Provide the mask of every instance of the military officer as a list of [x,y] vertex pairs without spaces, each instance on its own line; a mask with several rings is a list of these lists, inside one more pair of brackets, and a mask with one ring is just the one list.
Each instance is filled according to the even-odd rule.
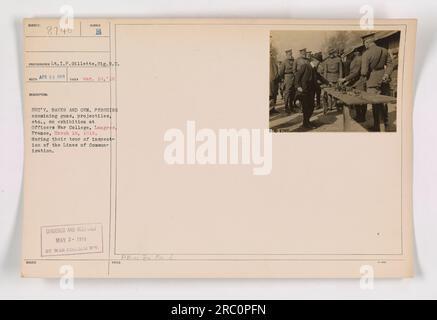
[[[299,56],[295,61],[293,67],[295,74],[299,71],[302,66],[309,63],[309,53],[306,48],[304,48],[299,50]],[[296,92],[294,101],[294,105],[298,105],[300,109],[302,106],[302,101],[300,92]],[[297,86],[296,85],[295,90],[297,90]]]
[[[362,58],[361,77],[366,80],[367,92],[377,94],[387,94],[386,89],[393,66],[392,61],[387,49],[379,46],[375,43],[375,32],[362,37],[366,50],[363,54]],[[386,104],[373,104],[372,108],[374,120],[373,130],[380,131],[380,121],[383,121],[386,130],[388,127],[388,109]]]
[[303,64],[308,63],[308,57],[307,59],[308,53],[306,48],[304,48],[300,50],[299,51],[300,56],[295,60],[293,67],[295,74]]
[[398,61],[398,49],[396,48],[391,50],[392,58],[392,66],[391,71],[389,68],[388,72],[390,76],[390,93],[393,97],[397,97],[397,89]]
[[279,73],[278,66],[276,62],[276,59],[274,55],[272,50],[270,50],[270,92],[269,96],[270,114],[278,113],[278,112],[275,108],[276,103],[276,99],[278,91],[278,87],[279,81],[278,83]]
[[344,77],[350,73],[350,65],[347,60],[347,58],[344,54],[344,49],[338,49],[338,56],[340,59],[342,63],[342,76]]
[[[324,62],[323,55],[324,54],[320,53],[321,61],[318,66],[317,72],[323,77],[324,75]],[[325,95],[323,89],[323,87],[321,91],[320,103],[321,107],[324,103],[325,101]]]
[[[322,76],[323,72],[323,66],[322,61],[323,59],[322,52],[318,52],[313,55],[313,58],[317,60],[318,62],[317,68],[316,72],[320,75],[318,76]],[[319,81],[317,81],[316,86],[315,99],[316,97],[316,106],[315,104],[316,109],[321,107],[321,84],[323,84]]]
[[[346,85],[350,85],[355,88],[359,90],[366,91],[365,85],[365,81],[361,80],[361,73],[362,57],[361,52],[359,48],[355,48],[353,52],[354,56],[353,60],[351,62],[349,67],[350,71],[347,77],[338,79],[340,83],[345,83]],[[356,118],[357,122],[366,122],[367,105],[360,105],[355,107],[357,112]]]
[[335,84],[338,82],[338,79],[343,77],[343,64],[340,58],[337,54],[337,50],[335,48],[331,48],[329,51],[329,57],[325,60],[324,65],[324,78],[328,80],[330,83]]
[[283,90],[284,98],[285,110],[289,115],[293,108],[293,103],[295,95],[295,91],[294,82],[295,78],[294,65],[294,59],[292,53],[292,48],[285,51],[286,55],[286,59],[282,63],[279,72],[279,77],[284,79],[284,92]]
[[[343,78],[343,65],[341,60],[338,56],[338,52],[335,48],[331,48],[328,52],[329,52],[329,56],[324,62],[324,72],[323,74],[324,78],[328,80],[330,84],[335,86],[337,83],[339,78]],[[328,105],[331,110],[334,107],[339,108],[340,104],[333,100],[331,95],[328,98]]]
[[[278,80],[278,91],[280,95],[281,99],[284,99],[284,83],[282,79],[280,77]],[[278,64],[278,75],[279,73],[280,68],[281,70],[282,61],[279,61]]]

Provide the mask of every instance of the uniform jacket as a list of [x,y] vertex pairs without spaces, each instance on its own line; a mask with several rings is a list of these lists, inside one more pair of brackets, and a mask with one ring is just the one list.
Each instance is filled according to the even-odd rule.
[[279,69],[276,63],[275,59],[270,58],[270,81],[273,82],[278,80],[279,74]]
[[279,76],[280,78],[284,78],[285,74],[294,74],[294,69],[293,67],[294,63],[294,59],[285,59],[281,65],[281,66],[279,70]]
[[295,73],[298,72],[298,71],[302,65],[308,63],[308,62],[309,61],[304,58],[300,57],[295,60],[293,65],[293,69]]
[[343,77],[343,64],[340,58],[341,57],[332,57],[334,58],[328,57],[324,62],[324,76],[328,81],[333,82],[337,82],[339,78]]
[[349,66],[350,71],[349,76],[345,77],[345,81],[349,81],[352,86],[356,88],[361,90],[365,90],[365,85],[364,87],[365,82],[361,80],[361,72],[362,60],[362,56],[357,56],[351,61],[350,68]]
[[362,57],[361,75],[367,78],[367,88],[377,88],[381,86],[383,77],[386,72],[385,68],[392,71],[392,61],[387,49],[380,47],[376,45],[371,45],[364,53]]

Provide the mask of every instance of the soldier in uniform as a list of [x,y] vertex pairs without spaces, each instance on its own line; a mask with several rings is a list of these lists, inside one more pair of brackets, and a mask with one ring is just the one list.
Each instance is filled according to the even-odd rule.
[[[299,50],[299,56],[295,61],[293,65],[293,69],[295,73],[296,74],[302,66],[308,63],[309,63],[308,54],[308,52],[306,48],[304,48]],[[301,94],[298,92],[296,92],[294,101],[294,105],[299,106],[300,109],[302,104],[301,101]],[[297,90],[297,86],[296,85],[295,90]]]
[[324,65],[324,78],[328,80],[330,83],[335,84],[338,82],[338,79],[343,77],[343,64],[340,58],[337,54],[337,50],[333,48],[329,50],[329,57],[325,60]]
[[299,49],[300,56],[294,61],[293,68],[294,72],[296,73],[302,65],[308,63],[307,54],[307,50],[308,49],[304,48],[300,50]]
[[273,54],[273,50],[270,50],[270,82],[269,87],[270,91],[269,98],[270,114],[278,113],[278,112],[275,108],[276,103],[276,99],[278,91],[278,84],[279,72],[278,67],[276,63],[276,59]]
[[[279,78],[278,81],[278,89],[281,99],[285,100],[284,99],[284,83],[283,79]],[[278,64],[278,75],[279,73],[280,68],[281,70],[282,61],[279,61]]]
[[293,108],[293,103],[295,95],[295,86],[294,88],[295,73],[293,68],[294,60],[291,49],[285,51],[286,55],[286,59],[282,63],[279,72],[279,77],[284,79],[284,99],[285,109],[288,114],[290,114]]
[[398,67],[398,49],[396,48],[391,50],[392,58],[392,70],[387,70],[390,74],[390,93],[393,97],[397,97],[397,87]]
[[[317,81],[316,86],[315,98],[316,102],[315,108],[317,109],[321,107],[321,90],[322,92],[321,85],[321,81]],[[322,52],[318,52],[313,55],[313,57],[319,62],[316,70],[320,77],[323,73],[323,66],[322,61],[323,59]]]
[[[392,60],[387,49],[379,46],[375,43],[375,33],[373,33],[362,37],[366,50],[362,57],[361,78],[366,81],[367,92],[377,94],[387,94],[386,90],[390,74],[393,69]],[[388,126],[388,109],[386,104],[373,104],[372,108],[374,120],[374,124],[373,129],[376,131],[380,131],[380,122],[382,118],[386,130]]]
[[[365,81],[361,80],[361,75],[362,57],[361,52],[359,48],[355,48],[353,52],[354,52],[354,57],[350,64],[350,71],[347,77],[338,79],[340,83],[345,83],[345,85],[350,85],[355,88],[359,90],[366,91],[365,85]],[[356,117],[357,122],[366,122],[367,105],[361,105],[355,107],[357,112]]]
[[[321,52],[320,55],[322,57],[321,61],[318,66],[317,71],[321,76],[324,76],[324,62],[323,55]],[[320,100],[320,105],[323,106],[325,105],[327,100],[327,96],[324,91],[322,87],[321,89]]]
[[347,60],[347,58],[344,54],[344,49],[338,49],[338,56],[340,59],[342,63],[342,77],[343,77],[347,76],[350,72],[350,65]]
[[[329,56],[324,62],[324,78],[328,80],[330,84],[335,86],[338,82],[338,79],[343,77],[343,64],[341,60],[338,56],[338,51],[334,48],[329,49]],[[341,106],[335,102],[330,95],[328,98],[328,104],[331,110],[334,105],[337,109]]]

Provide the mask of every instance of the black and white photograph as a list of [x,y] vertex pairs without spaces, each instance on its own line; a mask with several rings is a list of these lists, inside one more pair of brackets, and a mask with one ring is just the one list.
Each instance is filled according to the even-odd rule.
[[349,30],[331,31],[315,31],[275,30],[270,32],[269,127],[274,132],[396,132],[396,126],[398,79],[398,62],[401,31],[391,30],[353,31]]

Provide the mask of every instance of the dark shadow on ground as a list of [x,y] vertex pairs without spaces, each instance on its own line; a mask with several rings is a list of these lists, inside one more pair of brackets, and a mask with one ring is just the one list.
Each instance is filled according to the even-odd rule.
[[316,120],[313,122],[317,122],[321,124],[322,125],[327,125],[332,124],[336,122],[340,113],[336,111],[331,111],[326,114],[325,114],[322,113],[318,115]]
[[272,115],[270,118],[270,122],[279,120],[286,117],[295,116],[290,120],[270,127],[270,129],[274,131],[297,132],[302,132],[311,131],[323,126],[331,125],[337,121],[338,121],[338,116],[342,115],[341,111],[334,110],[330,111],[326,114],[323,114],[323,109],[316,109],[311,119],[311,123],[315,126],[315,129],[309,129],[301,127],[291,129],[303,121],[303,117],[302,113],[297,114],[293,113],[292,115],[286,114],[284,108],[280,108],[282,107],[276,109],[282,113]]
[[[303,116],[301,115],[299,115],[295,118],[291,119],[291,121],[288,121],[273,127],[270,128],[275,131],[278,130],[283,130],[287,128],[289,128],[303,121]],[[289,115],[285,114],[284,113],[283,117],[287,117]]]

